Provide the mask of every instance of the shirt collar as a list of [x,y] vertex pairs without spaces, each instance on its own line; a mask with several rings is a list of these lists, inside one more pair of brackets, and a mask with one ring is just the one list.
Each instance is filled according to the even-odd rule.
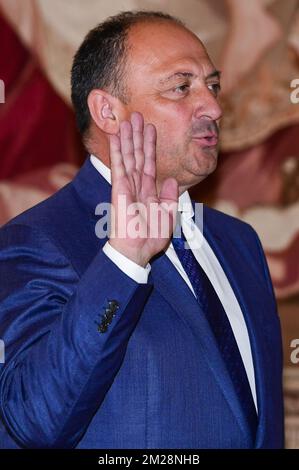
[[111,172],[110,168],[105,165],[100,159],[93,155],[90,155],[90,160],[92,164],[95,168],[110,185],[111,185]]
[[[180,195],[178,202],[178,211],[181,213],[185,220],[190,220],[194,216],[194,212],[190,196],[187,190]],[[105,165],[100,159],[93,155],[91,155],[90,160],[92,164],[95,168],[110,185],[111,183],[111,172],[110,168]]]
[[193,206],[191,200],[190,196],[188,191],[186,190],[185,192],[180,195],[178,202],[178,211],[181,212],[181,213],[185,220],[189,220],[193,218],[194,214]]

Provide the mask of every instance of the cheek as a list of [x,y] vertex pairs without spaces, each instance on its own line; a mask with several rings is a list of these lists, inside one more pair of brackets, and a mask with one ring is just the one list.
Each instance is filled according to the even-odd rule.
[[168,147],[175,145],[176,146],[184,146],[188,138],[190,126],[190,119],[181,112],[174,112],[166,116],[160,116],[159,122],[156,126],[157,130],[158,138],[161,142],[161,145]]
[[192,115],[192,111],[188,105],[181,102],[183,101],[178,101],[165,104],[165,102],[157,104],[158,105],[152,107],[149,117],[156,126],[158,131],[160,130],[164,134],[168,133],[173,135],[178,132],[183,133],[189,129],[191,125]]

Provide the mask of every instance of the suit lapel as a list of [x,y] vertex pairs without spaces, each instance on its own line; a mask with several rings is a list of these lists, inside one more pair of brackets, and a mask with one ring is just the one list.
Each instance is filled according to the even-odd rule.
[[183,322],[191,329],[200,350],[205,357],[208,364],[232,411],[235,416],[244,435],[248,436],[249,431],[242,407],[236,393],[209,325],[199,305],[191,291],[185,282],[164,253],[150,262],[152,267],[151,276],[155,289],[159,292],[178,314]]
[[99,203],[107,202],[111,202],[111,186],[104,178],[96,169],[91,162],[88,156],[83,165],[72,182],[72,184],[79,196],[83,201],[88,210],[90,215],[95,219],[95,209]]
[[256,438],[255,447],[260,447],[265,433],[265,425],[266,401],[267,393],[271,393],[270,389],[267,390],[267,382],[265,379],[265,372],[268,368],[263,358],[267,357],[267,352],[264,335],[262,336],[265,326],[262,322],[263,315],[260,314],[268,307],[264,303],[265,293],[256,277],[254,272],[248,269],[248,265],[240,252],[233,243],[229,243],[228,239],[223,240],[210,225],[205,219],[205,237],[213,250],[225,273],[229,281],[242,310],[248,331],[253,359],[257,397],[259,423]]

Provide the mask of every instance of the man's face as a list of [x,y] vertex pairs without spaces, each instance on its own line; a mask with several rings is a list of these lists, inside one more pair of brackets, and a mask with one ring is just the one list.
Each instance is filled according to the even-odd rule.
[[217,101],[217,94],[219,90],[219,77],[203,46],[196,36],[187,30],[170,22],[139,24],[133,27],[129,34],[129,48],[127,66],[126,82],[129,93],[129,102],[126,106],[127,118],[132,111],[138,111],[142,113],[146,122],[152,122],[157,128],[157,169],[159,181],[171,176],[177,178],[181,191],[201,181],[213,171],[217,164],[217,146],[218,126],[221,115],[221,109]]

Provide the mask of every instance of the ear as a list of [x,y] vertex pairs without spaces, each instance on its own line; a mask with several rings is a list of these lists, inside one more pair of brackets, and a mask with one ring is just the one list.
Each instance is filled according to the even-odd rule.
[[103,90],[99,89],[94,89],[89,93],[87,101],[90,113],[93,120],[97,127],[106,133],[111,134],[117,134],[119,130],[119,121],[118,116],[119,114],[118,109],[120,105],[119,100]]

